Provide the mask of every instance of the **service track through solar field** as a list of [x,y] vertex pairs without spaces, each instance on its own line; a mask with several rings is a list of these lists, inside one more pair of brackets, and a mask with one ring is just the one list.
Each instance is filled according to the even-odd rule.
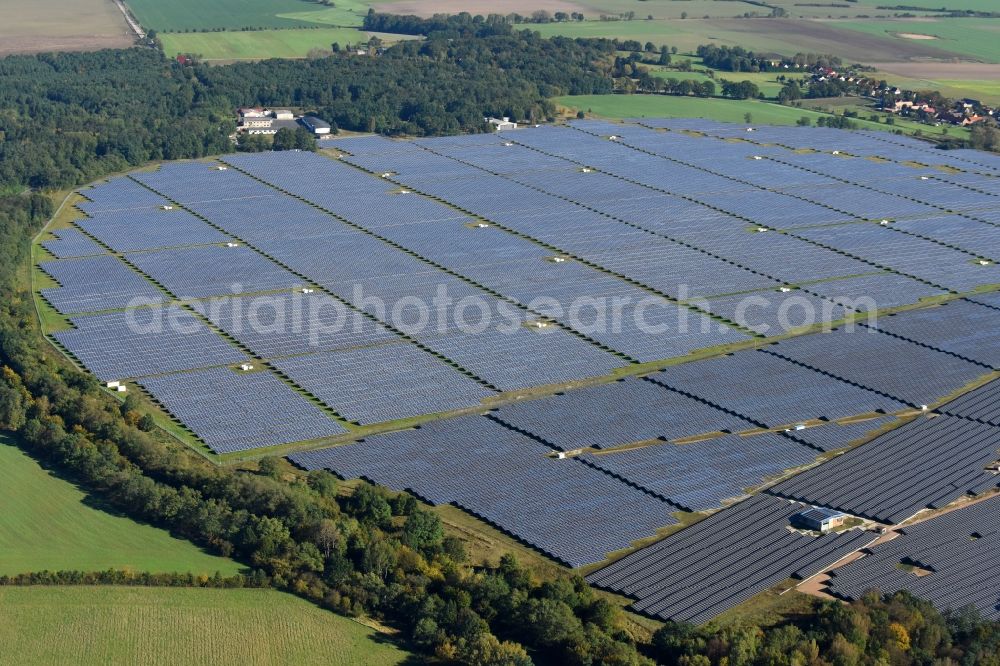
[[[644,120],[625,123],[586,121],[490,134],[399,140],[373,136],[323,140],[323,151],[224,155],[216,161],[172,163],[82,188],[78,221],[40,236],[38,296],[65,318],[65,328],[49,333],[65,352],[100,379],[142,392],[211,451],[231,457],[311,449],[291,456],[298,465],[376,481],[437,503],[453,503],[572,567],[596,563],[677,523],[676,513],[719,509],[720,544],[756,527],[738,517],[758,508],[774,518],[767,537],[782,552],[752,562],[754,574],[737,593],[722,593],[746,561],[712,570],[710,588],[702,595],[646,573],[643,557],[658,565],[698,557],[680,537],[592,577],[595,583],[636,594],[640,611],[701,622],[791,573],[808,574],[866,540],[867,532],[820,539],[790,535],[784,525],[797,500],[822,503],[887,521],[926,505],[937,506],[989,485],[982,468],[994,450],[995,413],[970,421],[968,400],[955,402],[927,425],[904,425],[1000,368],[1000,304],[992,290],[1000,286],[1000,157],[973,151],[937,151],[907,138],[819,128],[750,127],[697,120]],[[961,478],[930,479],[920,460],[946,461],[939,447],[965,441]],[[816,468],[818,460],[903,423],[901,430]],[[913,490],[885,504],[868,497],[873,486]],[[627,569],[645,581],[639,587],[611,572]],[[767,499],[746,498],[778,482]],[[849,475],[851,484],[829,481],[837,472]]]

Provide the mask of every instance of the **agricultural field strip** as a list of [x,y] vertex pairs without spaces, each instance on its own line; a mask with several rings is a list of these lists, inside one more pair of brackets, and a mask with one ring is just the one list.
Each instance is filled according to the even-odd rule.
[[709,517],[652,545],[641,549],[588,576],[589,583],[636,599],[632,608],[642,613],[668,620],[702,623],[788,577],[806,578],[877,538],[877,533],[856,529],[817,536],[805,535],[789,529],[789,517],[806,509],[804,505],[768,495],[756,495]]
[[[900,536],[867,550],[867,555],[832,571],[826,588],[829,592],[843,599],[857,599],[875,587],[884,595],[904,589],[919,597],[929,600],[941,610],[953,610],[972,605],[986,618],[1000,620],[1000,569],[996,566],[1000,547],[1000,497],[995,497],[898,530]],[[924,571],[926,575],[918,575],[915,566]]]

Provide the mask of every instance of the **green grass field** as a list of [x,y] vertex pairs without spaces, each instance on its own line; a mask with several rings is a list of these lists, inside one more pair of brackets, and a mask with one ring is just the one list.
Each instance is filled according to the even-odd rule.
[[303,0],[212,0],[207,2],[203,0],[126,0],[134,15],[145,28],[160,31],[174,31],[248,27],[261,28],[288,28],[309,25],[304,21],[279,17],[278,14],[299,12],[319,8],[317,4]]
[[185,33],[171,33],[161,35],[164,51],[169,57],[179,53],[200,54],[204,60],[233,60],[273,58],[304,58],[310,50],[317,48],[330,50],[332,43],[337,42],[342,46],[367,42],[370,34],[351,28],[323,28],[318,29],[253,31],[243,32]]
[[[212,0],[207,2],[202,0],[125,0],[144,28],[162,31],[237,29],[245,27],[279,29],[302,27],[331,26],[336,27],[360,27],[370,4],[361,0],[336,0],[333,6],[324,6],[311,0]],[[81,0],[56,0],[63,2]]]
[[404,663],[410,656],[370,628],[316,607],[293,596],[270,590],[88,587],[0,587],[0,606],[4,622],[0,622],[0,654],[4,663],[26,666],[49,664],[103,665],[113,663],[155,665],[191,664],[249,666],[286,664],[328,666],[360,664],[379,666]]
[[1000,80],[976,79],[954,79],[930,77],[926,78],[916,78],[898,75],[888,72],[877,72],[874,77],[884,79],[901,88],[912,90],[935,90],[947,97],[952,98],[972,97],[990,104],[1000,104]]
[[88,504],[88,497],[71,483],[53,476],[4,437],[0,436],[0,537],[0,574],[13,574],[47,570],[71,569],[93,571],[124,567],[135,571],[212,573],[219,571],[225,575],[236,574],[243,567],[234,561],[206,554],[189,542],[174,538],[163,530],[103,511]]
[[[615,119],[638,117],[697,117],[721,121],[743,123],[745,113],[750,113],[754,124],[794,125],[801,117],[809,117],[815,125],[817,119],[827,114],[808,109],[791,107],[755,100],[732,100],[716,98],[702,98],[659,95],[586,95],[557,97],[554,102],[574,110],[580,110],[598,116]],[[903,123],[894,127],[906,130],[920,129],[926,135],[941,133],[945,128]],[[890,126],[861,119],[852,119],[863,129],[890,130]],[[949,136],[966,136],[968,130],[947,127]]]
[[280,18],[307,22],[312,24],[329,25],[342,27],[347,26],[361,26],[369,7],[367,3],[357,0],[338,0],[333,7],[309,8],[287,13],[279,13],[275,16]]
[[[889,37],[903,45],[919,44],[923,46],[938,49],[944,52],[959,53],[972,59],[987,62],[1000,63],[1000,19],[967,18],[969,19],[929,19],[865,20],[834,22],[832,25],[873,35]],[[900,34],[915,34],[930,35],[937,38],[930,40],[917,40],[896,36]],[[993,11],[998,8],[994,2]]]
[[[563,22],[527,26],[545,36],[560,35],[571,37],[600,37],[651,41],[657,45],[675,46],[683,52],[692,52],[701,44],[738,45],[753,51],[791,55],[799,52],[831,53],[851,62],[881,62],[917,60],[923,58],[945,59],[956,54],[965,54],[975,51],[993,52],[1000,48],[995,44],[987,44],[991,30],[981,27],[975,29],[975,44],[957,44],[943,41],[902,39],[887,33],[885,28],[865,28],[866,25],[893,24],[891,30],[910,31],[901,27],[897,21],[850,20],[745,19],[708,19]],[[958,24],[973,21],[1000,22],[1000,19],[941,19],[960,35]],[[983,55],[973,54],[977,59],[988,59]]]
[[[770,98],[776,98],[783,84],[776,79],[778,72],[738,72],[714,71],[714,79],[720,87],[720,80],[744,81],[748,80],[756,84],[763,94]],[[710,78],[703,72],[709,69],[700,58],[692,54],[684,53],[679,53],[672,56],[672,67],[685,61],[690,61],[693,71],[688,72],[651,65],[646,65],[651,71],[651,75],[663,78],[690,79],[698,81],[702,81]],[[790,78],[798,78],[802,75],[790,74]]]

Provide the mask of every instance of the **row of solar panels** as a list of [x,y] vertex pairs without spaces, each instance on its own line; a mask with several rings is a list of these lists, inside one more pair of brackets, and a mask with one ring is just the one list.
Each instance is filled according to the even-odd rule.
[[833,571],[827,590],[842,598],[855,600],[874,588],[887,595],[904,589],[935,604],[942,611],[959,610],[972,605],[985,619],[1000,620],[1000,530],[1000,498],[993,498],[902,529],[900,535],[891,541],[871,548],[867,555]]

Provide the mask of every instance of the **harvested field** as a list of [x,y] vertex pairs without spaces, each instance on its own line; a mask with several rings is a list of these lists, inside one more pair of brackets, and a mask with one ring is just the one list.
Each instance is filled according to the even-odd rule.
[[5,18],[0,27],[0,56],[18,53],[28,53],[50,51],[80,51],[127,47],[133,43],[133,37],[121,13],[110,0],[34,0],[29,3],[0,0],[0,12]]
[[920,62],[916,61],[904,62],[894,61],[890,62],[874,62],[869,64],[883,71],[900,76],[931,81],[938,79],[947,80],[1000,80],[1000,64],[975,62]]
[[894,39],[887,35],[873,34],[839,28],[836,23],[807,20],[789,21],[785,19],[719,19],[705,22],[729,33],[742,34],[758,43],[762,39],[775,41],[775,49],[779,50],[782,43],[793,45],[805,52],[830,53],[857,60],[869,61],[876,60],[888,60],[941,59],[948,56],[939,46],[926,46],[913,40],[905,41]]

